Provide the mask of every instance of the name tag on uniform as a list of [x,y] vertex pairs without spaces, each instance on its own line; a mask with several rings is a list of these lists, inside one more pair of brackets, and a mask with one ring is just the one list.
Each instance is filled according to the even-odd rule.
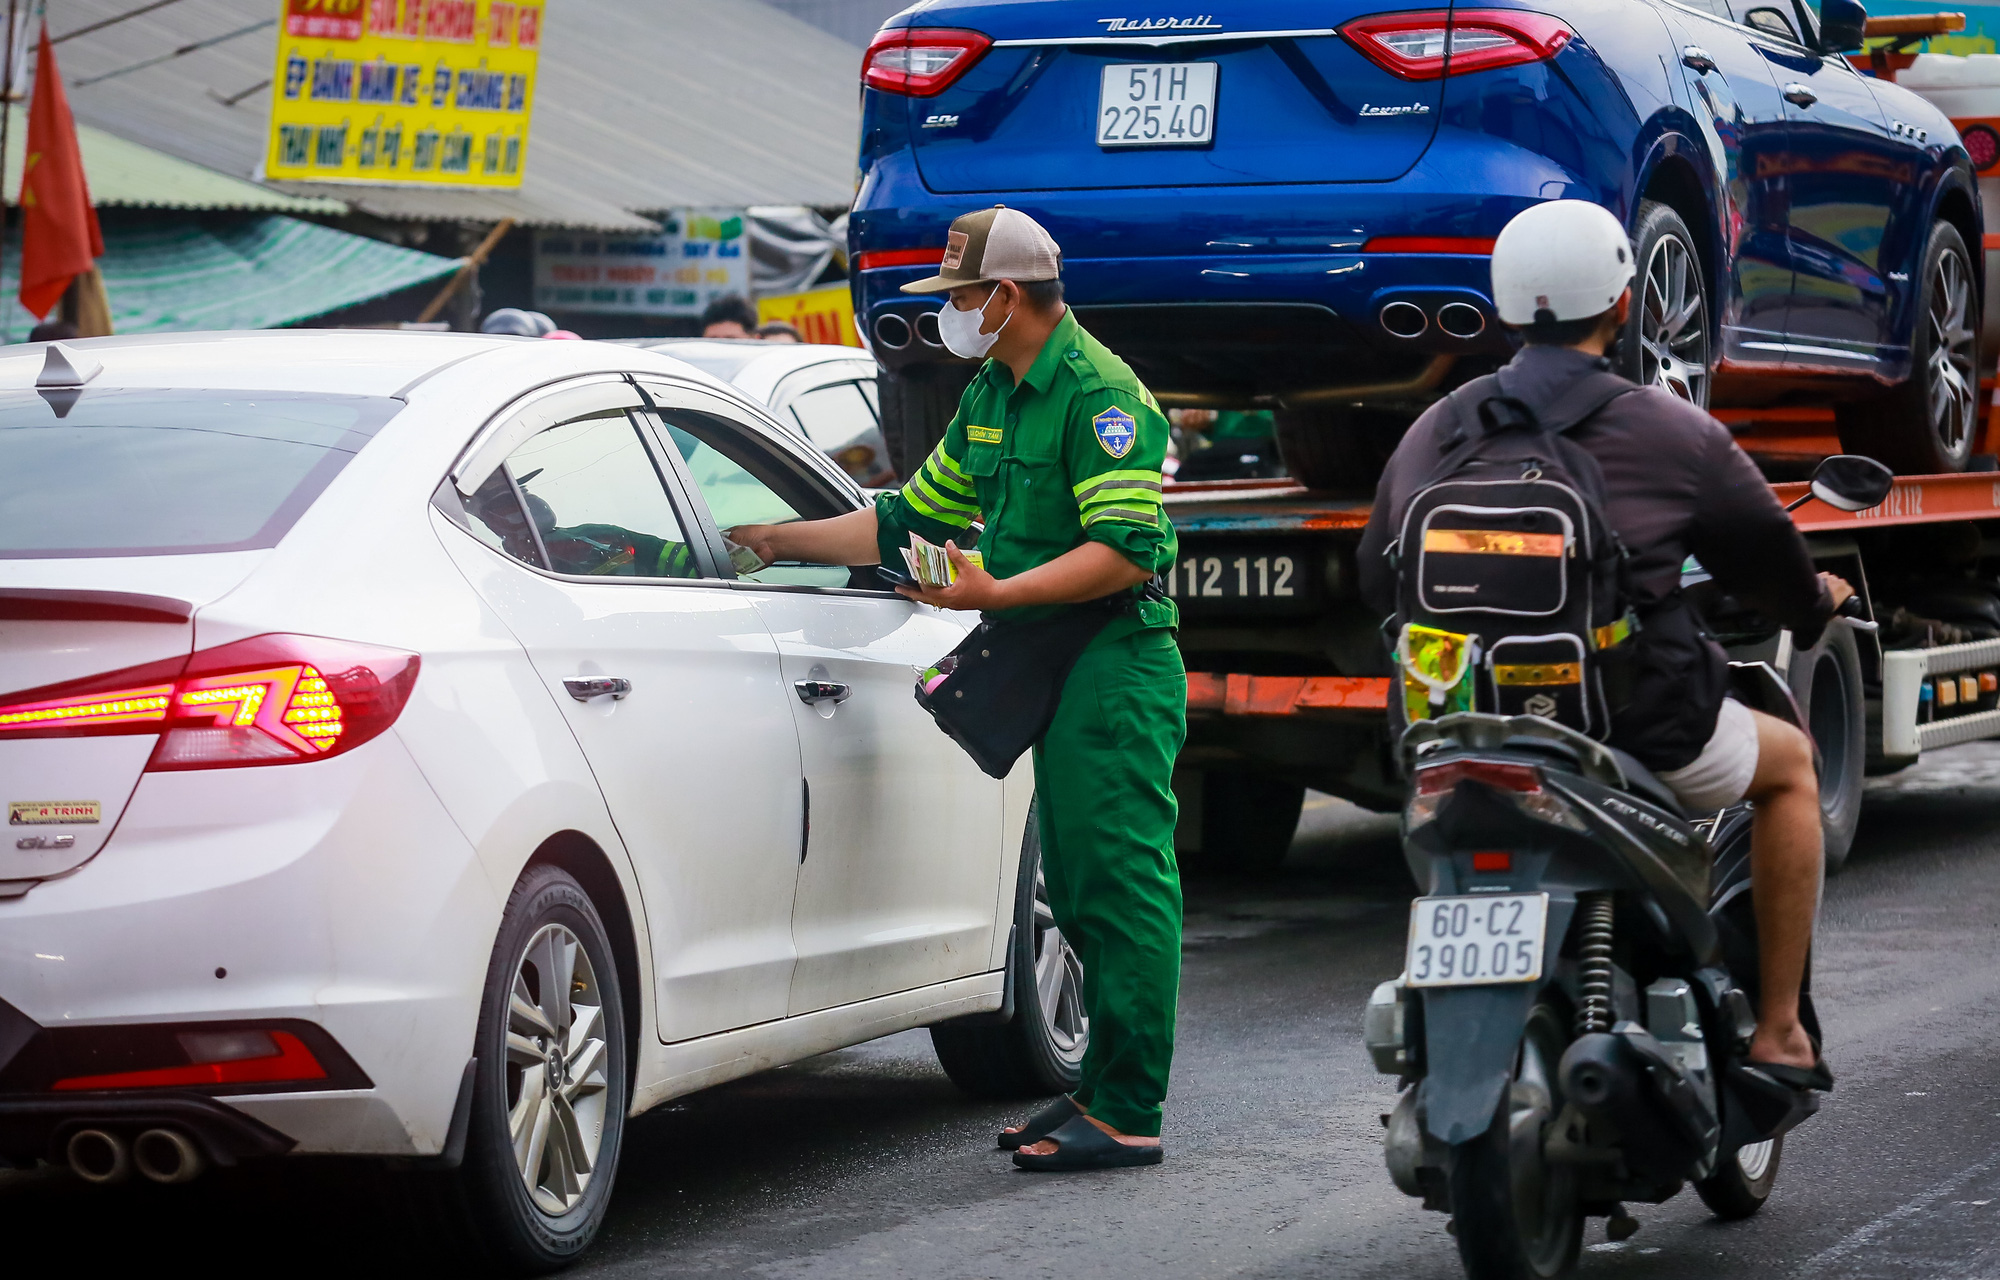
[[966,430],[968,440],[977,443],[1000,444],[1003,438],[1003,428],[974,425],[967,425]]
[[1102,447],[1113,457],[1122,459],[1131,449],[1136,439],[1136,422],[1132,416],[1116,408],[1111,408],[1096,416],[1091,422]]

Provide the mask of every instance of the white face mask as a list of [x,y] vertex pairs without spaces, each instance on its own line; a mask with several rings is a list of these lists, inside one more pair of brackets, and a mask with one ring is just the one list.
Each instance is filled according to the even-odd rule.
[[980,331],[986,317],[986,309],[998,294],[997,286],[981,307],[970,311],[960,309],[949,300],[938,314],[938,325],[941,339],[948,350],[961,358],[978,359],[987,355],[1012,318],[1012,312],[993,333],[987,334]]

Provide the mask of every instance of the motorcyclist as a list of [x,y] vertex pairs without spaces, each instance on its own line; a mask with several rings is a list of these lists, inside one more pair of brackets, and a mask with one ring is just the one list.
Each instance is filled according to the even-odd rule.
[[[1606,519],[1629,553],[1639,630],[1631,639],[1629,696],[1613,711],[1610,740],[1657,774],[1690,813],[1708,813],[1748,798],[1754,805],[1751,865],[1760,949],[1762,1007],[1748,1058],[1791,1087],[1830,1089],[1832,1076],[1799,1018],[1799,999],[1822,877],[1821,817],[1812,743],[1799,728],[1726,697],[1726,659],[1679,592],[1682,563],[1693,553],[1724,589],[1809,647],[1853,588],[1836,576],[1815,573],[1805,543],[1751,460],[1713,416],[1655,386],[1619,395],[1568,433],[1603,470]],[[1609,365],[1604,355],[1630,317],[1635,251],[1613,214],[1586,201],[1562,200],[1533,206],[1510,221],[1494,244],[1491,269],[1497,314],[1526,344],[1499,375],[1503,393],[1538,411],[1551,407],[1575,379]],[[1361,592],[1384,614],[1395,610],[1394,574],[1384,557],[1408,503],[1445,454],[1457,414],[1442,402],[1418,417],[1386,466],[1359,553]]]

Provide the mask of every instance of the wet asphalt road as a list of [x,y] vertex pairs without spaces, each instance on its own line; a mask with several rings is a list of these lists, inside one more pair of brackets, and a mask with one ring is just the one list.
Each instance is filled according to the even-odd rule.
[[[1359,1043],[1359,1009],[1375,981],[1398,972],[1409,890],[1388,820],[1315,798],[1284,875],[1252,887],[1196,880],[1190,884],[1179,1057],[1167,1110],[1168,1163],[1156,1169],[1062,1176],[1019,1174],[992,1145],[992,1132],[1025,1108],[965,1101],[936,1067],[925,1032],[903,1034],[683,1099],[633,1122],[609,1226],[575,1276],[936,1277],[1452,1277],[1460,1274],[1444,1219],[1395,1192],[1381,1164],[1378,1116],[1393,1104],[1393,1082],[1374,1074]],[[1916,771],[1875,782],[1853,860],[1828,889],[1815,980],[1839,1087],[1819,1117],[1789,1138],[1776,1194],[1759,1217],[1719,1225],[1692,1194],[1633,1210],[1644,1228],[1626,1243],[1609,1245],[1593,1220],[1580,1277],[2000,1278],[2000,753],[1995,743],[1939,752]],[[281,1178],[87,1195],[51,1176],[0,1181],[0,1216],[13,1240],[45,1242],[84,1273],[179,1257],[215,1275],[294,1273],[399,1273],[411,1259],[379,1205],[338,1177],[297,1170]]]

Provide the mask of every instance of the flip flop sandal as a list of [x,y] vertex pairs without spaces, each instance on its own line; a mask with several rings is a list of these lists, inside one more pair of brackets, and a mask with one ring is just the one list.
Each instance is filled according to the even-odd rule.
[[1000,1133],[997,1137],[997,1147],[1002,1150],[1016,1150],[1023,1145],[1031,1145],[1047,1137],[1067,1121],[1084,1114],[1069,1095],[1061,1095],[1029,1117],[1017,1131]]
[[1750,1060],[1746,1065],[1795,1090],[1806,1091],[1832,1092],[1834,1085],[1834,1078],[1824,1059],[1820,1057],[1810,1069],[1778,1064],[1772,1064]]
[[1108,1169],[1158,1164],[1164,1159],[1162,1146],[1133,1146],[1117,1141],[1079,1114],[1045,1136],[1058,1144],[1059,1150],[1053,1154],[1037,1155],[1015,1150],[1013,1163],[1023,1170],[1060,1172]]

